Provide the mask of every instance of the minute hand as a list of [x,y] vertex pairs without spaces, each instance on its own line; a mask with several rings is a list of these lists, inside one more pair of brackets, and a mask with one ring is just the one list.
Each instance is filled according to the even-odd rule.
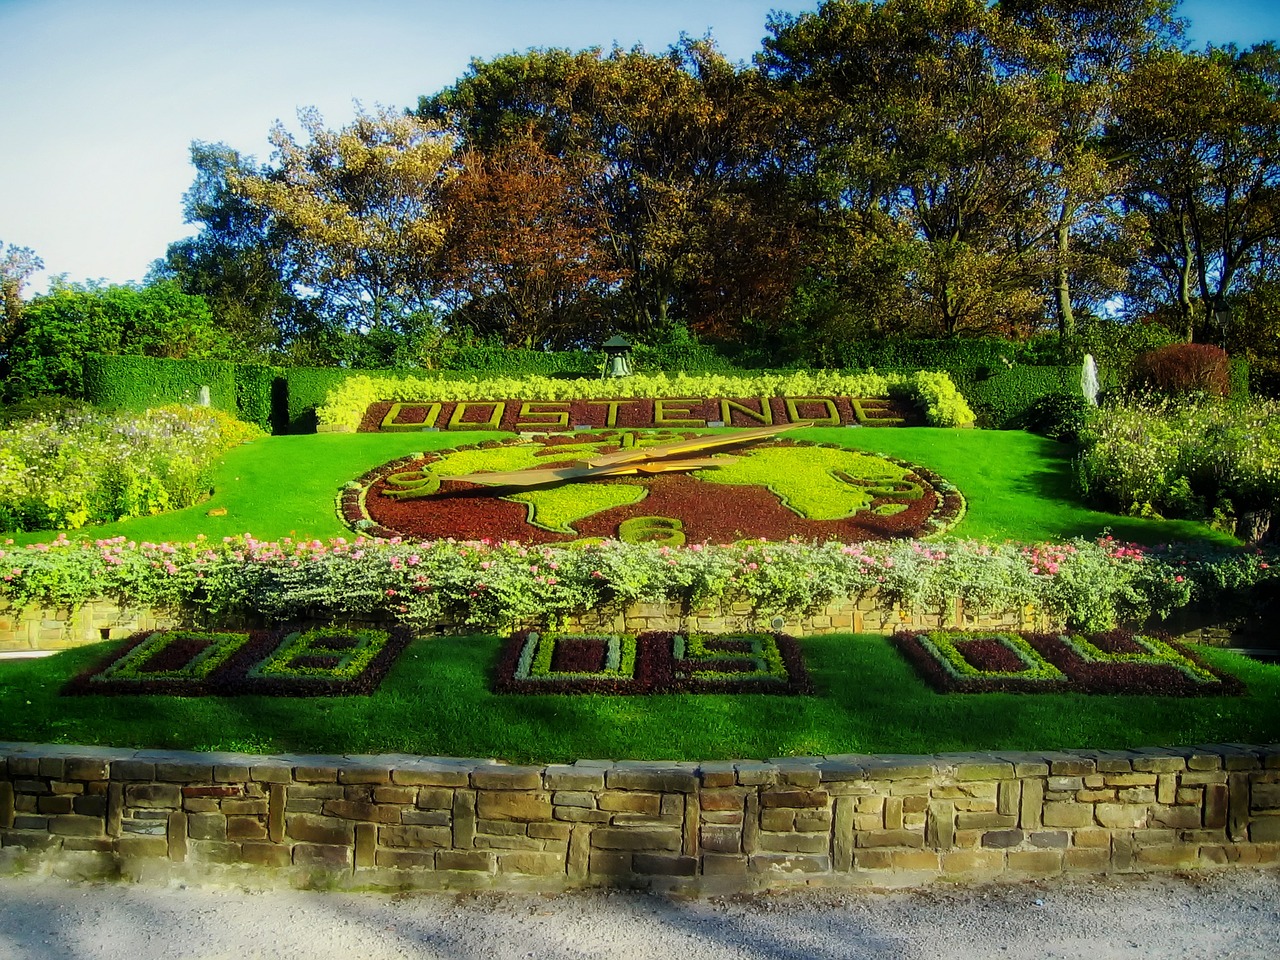
[[[440,477],[446,481],[462,481],[490,486],[528,487],[549,485],[560,481],[592,479],[596,477],[663,472],[712,466],[716,463],[709,458],[698,460],[676,459],[679,455],[721,447],[731,446],[763,439],[794,429],[811,425],[811,421],[801,421],[728,434],[680,440],[645,448],[625,450],[576,462],[562,467],[533,469]],[[721,463],[731,462],[726,458],[722,458]]]
[[813,425],[813,421],[798,421],[793,423],[781,424],[740,431],[733,433],[689,438],[643,448],[634,448],[592,458],[583,462],[594,466],[630,462],[638,460],[654,460],[669,456],[747,443],[771,437],[792,430]]

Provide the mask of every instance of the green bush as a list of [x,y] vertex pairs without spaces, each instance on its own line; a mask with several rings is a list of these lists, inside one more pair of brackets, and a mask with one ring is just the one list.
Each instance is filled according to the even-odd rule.
[[1013,366],[985,378],[968,380],[956,374],[957,386],[969,401],[983,426],[998,428],[1015,428],[1021,426],[1032,404],[1041,397],[1058,393],[1083,395],[1080,384],[1081,370],[1080,366]]
[[1096,409],[1085,398],[1081,393],[1072,393],[1063,391],[1044,394],[1031,403],[1023,414],[1021,425],[1026,429],[1046,437],[1068,443],[1076,443]]
[[53,393],[75,398],[86,397],[85,364],[87,354],[98,353],[139,356],[184,356],[198,359],[226,356],[230,350],[227,335],[217,327],[204,299],[182,293],[173,282],[164,282],[141,288],[129,286],[89,287],[56,283],[50,293],[34,299],[23,312],[22,319],[8,347],[8,371],[3,391],[7,400]]
[[217,410],[199,407],[162,407],[137,415],[108,414],[91,410],[23,421],[0,432],[0,527],[8,531],[59,529],[77,529],[87,524],[150,515],[195,504],[208,491],[210,470],[217,455],[235,445],[261,435],[259,430]]
[[209,386],[210,406],[234,414],[238,411],[236,364],[219,360],[177,360],[148,357],[89,354],[84,359],[84,395],[86,400],[99,408],[137,413],[157,407],[175,404],[198,404],[200,386]]
[[1095,502],[1128,513],[1194,517],[1274,506],[1280,499],[1280,402],[1259,400],[1247,404],[1207,399],[1155,397],[1118,402],[1103,409],[1081,434],[1082,448],[1076,476],[1082,492]]
[[895,370],[922,369],[971,372],[978,377],[1004,368],[1020,359],[1021,344],[1003,339],[986,337],[982,338],[957,338],[941,340],[895,338],[855,341],[841,345],[837,352],[838,363],[842,368],[854,370]]

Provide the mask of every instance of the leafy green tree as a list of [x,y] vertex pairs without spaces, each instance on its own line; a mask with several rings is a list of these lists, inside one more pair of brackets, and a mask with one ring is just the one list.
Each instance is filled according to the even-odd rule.
[[198,234],[171,244],[164,259],[153,265],[149,280],[175,279],[184,292],[204,297],[218,322],[248,356],[277,355],[289,349],[311,326],[306,310],[291,290],[290,278],[293,268],[279,230],[273,230],[267,211],[230,188],[231,178],[264,175],[252,160],[224,144],[195,141],[191,146],[191,158],[197,178],[184,197],[185,222],[201,226]]
[[301,144],[279,123],[271,133],[277,167],[265,170],[227,169],[229,189],[267,217],[268,231],[278,230],[292,268],[287,279],[318,315],[344,329],[365,332],[382,327],[398,330],[428,313],[436,288],[436,258],[445,240],[446,224],[442,212],[441,191],[456,172],[453,139],[435,125],[383,108],[371,114],[360,112],[352,123],[337,131],[328,130],[315,109],[301,111],[300,120],[309,140]]
[[3,322],[0,332],[0,344],[17,328],[23,312],[23,288],[31,276],[44,268],[43,262],[31,248],[14,246],[10,243],[0,256],[0,318]]
[[202,298],[186,294],[171,280],[144,287],[83,285],[54,280],[48,293],[33,299],[23,312],[19,329],[10,343],[5,391],[7,401],[52,394],[83,399],[83,361],[86,353],[129,354],[173,358],[228,358],[232,350],[227,334],[216,325],[210,309]]
[[827,0],[816,12],[772,17],[761,61],[765,71],[794,106],[795,140],[809,155],[800,165],[810,202],[835,229],[836,247],[867,245],[858,235],[874,236],[886,263],[898,262],[901,272],[880,281],[904,286],[915,303],[915,326],[950,335],[963,330],[1010,330],[1036,321],[1038,279],[1043,268],[1038,248],[1027,240],[1041,229],[1029,202],[1031,161],[1044,150],[1046,131],[1036,121],[1034,92],[1028,83],[1004,76],[1007,59],[996,12],[981,0]]
[[1110,144],[1133,171],[1123,197],[1127,209],[1138,217],[1144,228],[1138,236],[1143,254],[1135,266],[1135,288],[1151,306],[1172,303],[1178,325],[1188,339],[1225,338],[1228,334],[1231,296],[1246,287],[1280,237],[1280,52],[1273,44],[1264,44],[1242,52],[1231,46],[1200,54],[1161,50],[1140,61],[1127,81],[1110,135]]
[[1138,58],[1168,47],[1177,40],[1180,23],[1172,18],[1176,0],[1000,0],[996,8],[1010,57],[1009,75],[1029,84],[1035,101],[1035,117],[1048,134],[1040,140],[1041,150],[1032,158],[1033,202],[1041,208],[1042,237],[1051,261],[1052,304],[1060,337],[1067,340],[1076,334],[1074,296],[1095,308],[1124,286],[1123,266],[1107,254],[1122,225],[1115,200],[1124,182],[1125,169],[1109,157],[1102,144],[1105,127],[1113,120],[1118,89]]

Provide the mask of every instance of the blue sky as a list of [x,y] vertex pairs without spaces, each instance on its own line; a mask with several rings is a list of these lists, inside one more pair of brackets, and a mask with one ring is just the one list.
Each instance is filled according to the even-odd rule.
[[[354,101],[403,107],[454,82],[473,56],[484,58],[531,47],[643,46],[661,51],[684,32],[699,37],[710,31],[729,57],[746,60],[758,50],[769,11],[799,12],[817,7],[817,0],[276,0],[0,0],[0,100],[4,105],[5,146],[0,151],[0,241],[31,247],[44,259],[48,274],[67,274],[71,280],[138,281],[171,241],[191,232],[182,221],[181,198],[193,179],[187,151],[191,140],[222,141],[267,160],[267,131],[277,118],[291,123],[299,106],[317,105],[331,127],[351,120]],[[1267,39],[1280,40],[1280,0],[1185,0],[1180,11],[1190,19],[1193,44],[1236,42],[1244,46]],[[44,290],[43,277],[28,292]]]

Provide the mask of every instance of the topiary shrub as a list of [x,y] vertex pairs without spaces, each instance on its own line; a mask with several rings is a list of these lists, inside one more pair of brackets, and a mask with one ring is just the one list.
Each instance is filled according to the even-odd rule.
[[1228,396],[1231,390],[1231,378],[1228,354],[1221,347],[1205,344],[1175,344],[1142,353],[1135,362],[1130,386],[1143,387],[1163,394],[1180,395],[1191,393],[1202,393],[1214,396]]

